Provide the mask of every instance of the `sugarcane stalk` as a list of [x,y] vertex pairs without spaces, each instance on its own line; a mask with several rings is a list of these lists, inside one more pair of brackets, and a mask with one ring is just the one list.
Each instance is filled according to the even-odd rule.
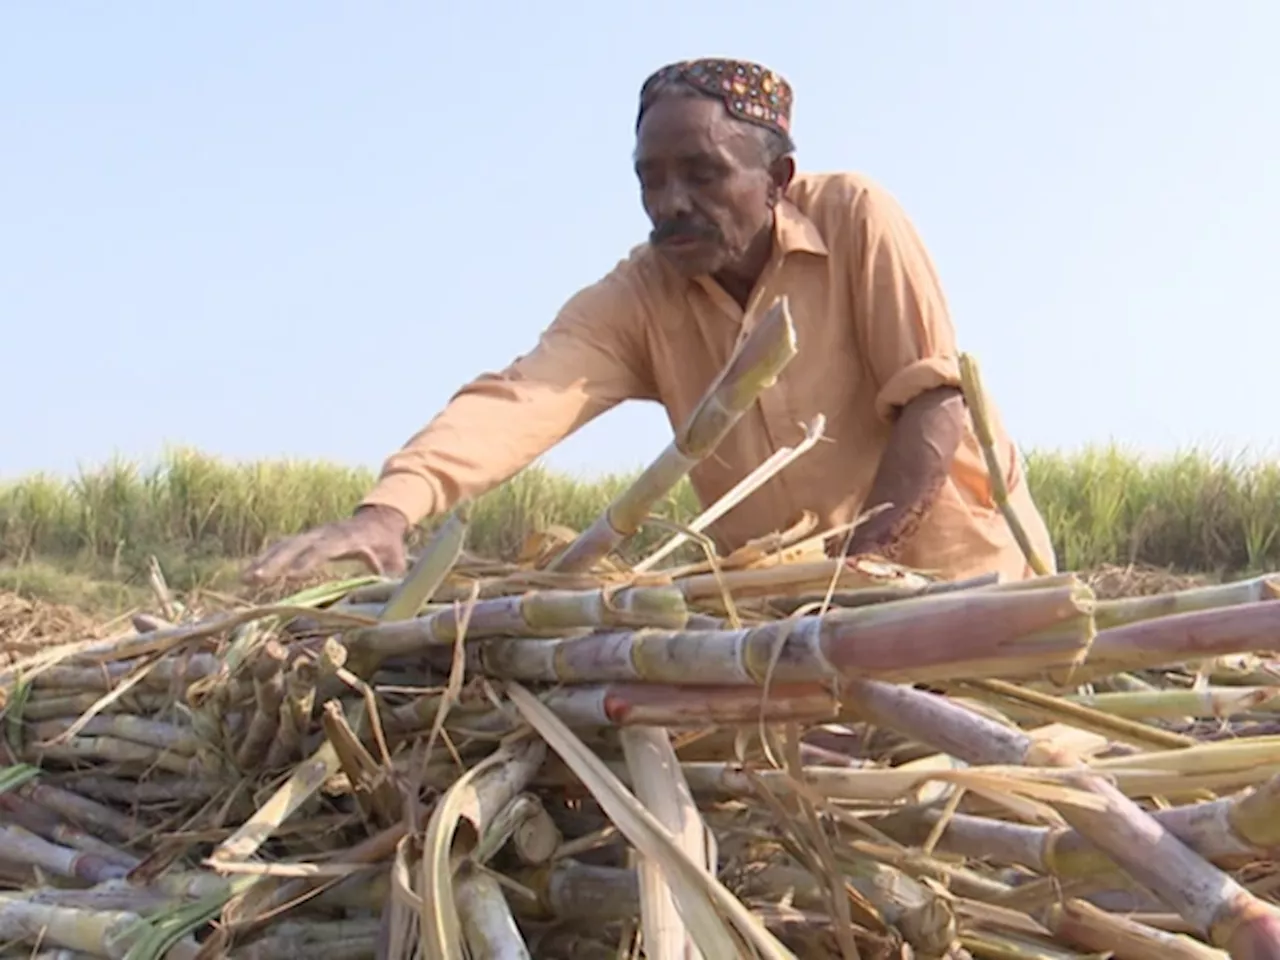
[[[113,777],[75,774],[65,781],[78,792],[97,801],[104,801],[123,805],[204,802],[224,791],[228,785],[225,781],[207,779],[170,777],[145,781],[129,781]],[[105,816],[113,818],[114,827],[122,828],[112,830],[119,836],[132,836],[137,831],[137,823],[131,818],[118,819],[121,815],[110,808],[95,803],[96,808],[106,813],[89,814],[89,819],[77,821],[88,824],[95,823],[94,816]],[[72,819],[77,819],[69,809],[65,815]]]
[[203,777],[217,774],[218,770],[203,758],[189,756],[109,736],[77,736],[63,741],[28,747],[23,754],[36,762],[55,761],[67,763],[91,761],[132,766],[150,767],[185,776]]
[[499,884],[484,869],[464,868],[455,887],[455,900],[468,955],[476,960],[531,960],[532,956],[516,923]]
[[[1280,848],[1280,775],[1255,788],[1238,795],[1201,804],[1172,807],[1150,812],[1161,827],[1206,859],[1221,867],[1238,867],[1248,862],[1272,858]],[[1017,864],[1064,879],[1107,875],[1115,870],[1114,863],[1077,831],[1066,827],[1048,828],[957,813],[946,818],[946,828],[940,838],[941,847],[957,855]],[[939,810],[917,809],[895,814],[878,824],[879,829],[910,842],[922,842],[943,817]]]
[[268,752],[267,766],[271,769],[296,761],[303,752],[304,735],[310,730],[316,694],[316,669],[309,661],[299,658],[294,660],[285,674],[285,697],[280,705],[277,735]]
[[1280,957],[1280,909],[1259,899],[1226,874],[1209,864],[1097,774],[1079,769],[1070,778],[1073,786],[1102,801],[1102,808],[1070,801],[1053,804],[1069,823],[1103,851],[1133,879],[1167,903],[1215,945],[1224,948],[1236,960]]
[[1078,899],[1050,905],[1038,914],[1039,919],[1056,935],[1086,950],[1112,954],[1119,960],[1224,960],[1224,954],[1184,935],[1168,933],[1123,917],[1111,915]]
[[[23,707],[23,720],[32,723],[48,721],[57,721],[68,724],[96,706],[101,697],[98,693],[55,695],[48,691],[43,691],[27,699]],[[141,693],[130,691],[118,699],[101,707],[99,715],[111,715],[116,713],[149,714],[158,713],[173,703],[169,697],[158,693]]]
[[[842,880],[854,888],[877,912],[881,921],[898,930],[918,955],[925,957],[943,957],[949,952],[957,936],[955,917],[943,899],[896,867],[866,858],[839,857]],[[799,909],[822,910],[829,902],[829,893],[818,880],[806,871],[784,863],[772,863],[750,870],[744,878],[739,891],[743,897],[779,899],[785,896]]]
[[731,510],[792,463],[809,451],[821,440],[825,431],[825,417],[820,414],[804,426],[805,436],[795,447],[783,447],[775,452],[710,506],[687,524],[687,532],[676,533],[664,544],[631,568],[639,574],[651,569],[689,540],[690,536],[699,534]]
[[479,668],[490,677],[539,682],[584,683],[639,681],[675,684],[763,684],[768,677],[779,683],[818,682],[851,677],[917,682],[998,675],[1017,675],[1072,662],[1087,651],[1092,635],[1090,592],[1081,585],[1038,591],[951,594],[771,622],[725,631],[679,631],[647,630],[600,633],[560,640],[514,639],[476,643]]
[[81,734],[87,737],[103,737],[113,740],[126,741],[179,755],[190,756],[195,754],[204,746],[201,740],[191,729],[175,724],[123,713],[96,715],[81,724],[75,718],[61,717],[32,723],[28,730],[30,739],[36,741],[52,741],[63,735],[75,724],[79,724]]
[[969,354],[961,354],[959,360],[963,394],[985,461],[993,499],[1003,515],[1010,530],[1029,566],[1037,575],[1046,576],[1052,572],[1044,559],[1040,557],[1031,543],[1025,527],[1012,506],[1005,477],[1005,470],[995,449],[994,432],[977,362]]
[[586,922],[603,922],[632,919],[640,914],[640,886],[637,871],[633,869],[592,865],[567,857],[554,860],[542,868],[517,871],[512,878],[536,894],[536,902],[532,903],[523,898],[513,898],[513,908],[519,915],[537,919],[579,919]]
[[0,792],[0,814],[5,819],[56,844],[98,856],[109,862],[131,869],[140,862],[137,858],[118,850],[98,838],[64,822],[55,814],[12,792]]
[[946,697],[907,686],[866,680],[847,680],[840,691],[842,704],[867,721],[877,726],[903,734],[938,751],[974,764],[1023,764],[1034,747],[1031,738],[1019,729],[1002,725]]
[[[734,599],[771,598],[810,594],[815,591],[854,591],[891,586],[904,588],[921,587],[934,582],[915,572],[885,564],[874,563],[868,558],[860,558],[855,562],[832,560],[775,564],[758,568],[692,575],[674,580],[690,605],[720,599],[727,591]],[[1059,583],[1050,586],[1063,586],[1069,584]]]
[[23,890],[19,896],[33,903],[94,911],[118,911],[145,915],[175,908],[181,904],[181,900],[149,887],[137,886],[125,880],[111,880],[86,888],[65,889],[53,887],[45,887]]
[[137,821],[132,817],[126,816],[111,808],[73,792],[44,783],[32,783],[19,790],[21,796],[65,819],[96,834],[108,833],[122,839],[130,839],[137,833]]
[[973,679],[964,685],[980,696],[994,699],[1002,704],[1012,703],[1042,719],[1066,722],[1081,729],[1087,730],[1144,748],[1173,748],[1193,745],[1197,742],[1194,738],[1154,728],[1134,721],[1100,712],[1083,704],[1070,702],[1005,681]]
[[106,860],[98,855],[54,844],[19,826],[0,824],[0,848],[7,860],[33,865],[63,877],[81,880],[94,884],[123,877],[127,874],[128,868]]
[[539,698],[564,722],[575,727],[612,726],[623,728],[637,726],[669,727],[769,723],[793,720],[802,722],[832,720],[838,715],[838,701],[819,684],[777,684],[766,696],[756,687],[666,687],[658,684],[612,684],[570,686],[551,690]]
[[280,710],[285,694],[283,671],[287,658],[286,650],[277,640],[267,640],[262,648],[253,669],[254,710],[247,729],[234,758],[238,770],[247,771],[256,769],[265,761],[267,753],[278,728]]
[[523,793],[514,797],[497,815],[481,837],[471,856],[476,863],[486,864],[510,841],[522,862],[526,864],[543,863],[550,859],[562,841],[560,832],[538,798],[532,793]]
[[1075,686],[1111,673],[1157,667],[1185,661],[1204,660],[1232,653],[1248,653],[1280,645],[1280,600],[1268,600],[1250,604],[1176,614],[1098,631],[1085,662],[1048,670],[1049,678],[1062,685]]
[[[56,691],[64,695],[72,691],[91,691],[105,693],[148,663],[142,660],[122,660],[89,666],[54,666],[35,674],[30,681],[34,691]],[[211,654],[194,654],[188,657],[169,657],[157,661],[139,682],[138,686],[144,690],[162,690],[177,684],[190,683],[215,675],[218,669],[218,660]]]
[[476,836],[482,836],[513,798],[525,790],[547,756],[547,745],[543,740],[525,739],[504,745],[456,780],[432,810],[422,842],[421,868],[423,881],[421,895],[416,894],[397,878],[410,857],[403,843],[399,848],[393,871],[393,896],[388,912],[389,923],[411,902],[417,914],[419,949],[430,957],[453,951],[448,945],[462,935],[460,916],[448,908],[457,909],[453,873],[458,860],[464,853],[455,843],[458,829],[466,820]]
[[773,384],[798,351],[794,326],[785,297],[778,299],[749,332],[719,377],[715,380],[666,450],[649,466],[633,484],[607,507],[603,514],[549,565],[551,570],[567,572],[587,571],[637,531],[653,507],[681,481],[698,462],[709,456],[760,395]]
[[1112,716],[1138,720],[1183,720],[1188,718],[1207,719],[1230,718],[1249,713],[1280,713],[1280,687],[1230,686],[1213,686],[1196,689],[1155,689],[1143,691],[1077,694],[1061,697],[1064,701],[1080,704]]
[[[689,620],[682,591],[670,585],[615,590],[601,589],[586,591],[545,591],[478,601],[466,611],[468,639],[514,636],[556,636],[584,629],[658,627],[679,629]],[[422,617],[379,625],[348,633],[344,639],[350,655],[351,669],[360,676],[369,676],[386,659],[414,654],[423,647],[449,645],[456,641],[463,611],[452,607]]]
[[1151,595],[1119,598],[1099,601],[1095,614],[1095,619],[1100,630],[1183,613],[1223,608],[1280,599],[1280,578],[1273,573],[1243,580]]
[[[137,938],[138,914],[119,911],[91,911],[39,904],[0,893],[0,941],[37,941],[112,960],[124,960],[129,948]],[[198,950],[194,940],[189,937],[180,941],[165,954],[166,960],[192,960]]]
[[[698,812],[665,728],[651,729],[628,727],[621,731],[619,737],[637,798],[671,834],[677,844],[693,861],[713,875],[718,872],[707,829]],[[656,960],[701,960],[702,955],[686,927],[675,899],[675,892],[667,883],[660,864],[641,856],[638,868],[640,886],[641,924],[646,955]]]
[[608,943],[601,939],[604,935],[603,931],[593,931],[589,934],[579,930],[559,928],[547,931],[534,941],[537,956],[549,960],[617,960],[625,955],[619,945],[619,937],[614,937]]
[[276,925],[270,934],[247,943],[232,951],[231,956],[235,960],[282,960],[286,958],[321,957],[325,960],[332,958],[370,958],[374,956],[374,944],[378,931],[378,921],[366,919],[345,919],[334,921],[285,921]]
[[[999,574],[988,574],[961,580],[918,583],[912,582],[860,589],[835,591],[828,596],[827,592],[769,598],[768,606],[779,615],[790,615],[806,608],[852,608],[946,593],[951,593],[997,585]],[[1072,581],[1065,578],[1057,585],[1064,585]]]

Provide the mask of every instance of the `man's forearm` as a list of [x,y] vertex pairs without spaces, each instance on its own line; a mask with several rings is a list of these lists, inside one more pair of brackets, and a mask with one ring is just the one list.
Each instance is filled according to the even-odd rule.
[[931,510],[948,475],[963,433],[965,409],[962,394],[957,388],[944,387],[932,390],[914,399],[903,408],[895,422],[887,445],[863,508],[864,512],[881,509],[852,533],[848,553],[873,552],[891,558],[909,541]]

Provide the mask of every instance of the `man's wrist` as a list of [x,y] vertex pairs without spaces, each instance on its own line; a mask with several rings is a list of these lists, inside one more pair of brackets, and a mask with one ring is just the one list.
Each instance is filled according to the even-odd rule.
[[410,525],[407,516],[397,509],[383,504],[363,504],[354,511],[353,517],[367,517],[389,528],[396,529],[402,533],[407,531]]

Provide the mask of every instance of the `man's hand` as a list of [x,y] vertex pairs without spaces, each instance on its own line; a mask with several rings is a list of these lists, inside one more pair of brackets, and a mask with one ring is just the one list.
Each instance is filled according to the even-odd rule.
[[329,562],[356,558],[378,575],[401,575],[406,567],[405,537],[409,524],[403,513],[388,507],[372,506],[359,508],[351,518],[322,526],[279,542],[263,553],[248,568],[242,577],[247,584],[261,585],[278,580],[300,577]]

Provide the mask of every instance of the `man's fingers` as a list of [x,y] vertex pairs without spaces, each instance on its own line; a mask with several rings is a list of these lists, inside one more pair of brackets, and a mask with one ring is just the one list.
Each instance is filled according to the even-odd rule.
[[258,585],[279,577],[281,569],[291,562],[296,552],[305,547],[306,536],[295,536],[279,542],[261,554],[242,575],[242,579],[249,584]]
[[329,526],[281,541],[260,555],[241,577],[246,583],[260,585],[269,581],[301,577],[328,562],[351,559],[358,560],[378,576],[403,574],[406,566],[403,543],[388,543],[373,530],[356,528],[349,523]]
[[382,550],[380,575],[387,576],[402,576],[406,571],[407,567],[406,556],[402,543],[385,546]]

